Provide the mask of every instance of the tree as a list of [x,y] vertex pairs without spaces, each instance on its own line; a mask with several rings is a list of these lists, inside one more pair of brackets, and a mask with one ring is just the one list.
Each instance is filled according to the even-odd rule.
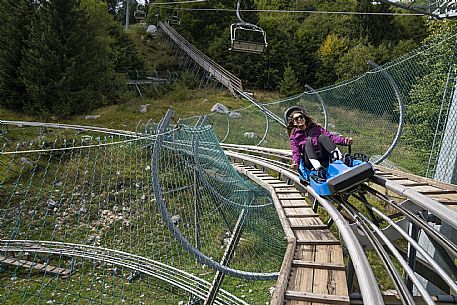
[[339,62],[335,65],[336,69],[336,72],[341,80],[348,79],[357,75],[362,74],[368,71],[370,67],[368,64],[368,60],[374,60],[376,56],[376,50],[373,46],[369,45],[368,46],[362,43],[359,43],[348,51],[345,55],[340,58]]
[[[449,110],[445,107],[441,110],[442,102],[444,107],[447,103],[442,100],[443,98],[452,99],[452,94],[446,94],[448,78],[450,72],[455,75],[457,52],[455,45],[455,37],[457,34],[457,22],[454,20],[441,20],[437,21],[429,21],[428,24],[430,35],[425,41],[427,47],[426,56],[418,58],[416,69],[420,69],[426,73],[415,79],[417,81],[413,84],[409,93],[409,99],[405,100],[405,105],[406,118],[404,132],[404,136],[410,145],[423,151],[426,157],[429,153],[428,149],[432,146],[439,116],[442,110],[444,115]],[[416,136],[420,133],[421,137]]]
[[17,66],[19,66],[22,59],[22,52],[25,42],[28,38],[29,26],[28,22],[32,17],[37,6],[38,2],[31,0],[1,0],[0,5],[0,40],[0,105],[8,108],[17,110],[21,109],[23,96],[25,89],[19,78]]
[[396,33],[394,26],[394,16],[373,15],[367,13],[389,13],[391,10],[389,5],[381,2],[373,2],[365,0],[357,0],[356,11],[368,14],[358,14],[355,18],[359,35],[358,39],[367,39],[372,45],[377,46],[384,40],[393,40]]
[[348,43],[346,39],[338,37],[338,35],[330,34],[326,38],[322,43],[317,53],[319,59],[321,64],[317,72],[316,73],[317,79],[320,84],[329,85],[337,80],[337,76],[335,72],[335,65],[339,60],[346,52],[348,48]]
[[290,65],[287,65],[286,69],[285,67],[283,78],[279,85],[280,91],[281,94],[285,96],[291,96],[299,93],[303,91],[296,76],[294,71]]
[[19,72],[26,90],[26,100],[23,108],[30,112],[47,116],[51,114],[63,117],[88,111],[100,105],[104,98],[103,92],[109,88],[113,78],[112,71],[113,67],[109,57],[108,48],[101,42],[96,29],[91,24],[89,16],[78,0],[54,0],[44,2],[32,22],[29,39],[26,44]]

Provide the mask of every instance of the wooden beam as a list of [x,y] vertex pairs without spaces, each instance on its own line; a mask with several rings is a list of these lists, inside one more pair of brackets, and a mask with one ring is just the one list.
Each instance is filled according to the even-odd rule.
[[57,267],[51,265],[47,265],[30,261],[13,258],[9,258],[2,256],[0,256],[0,263],[3,264],[18,266],[43,272],[47,273],[47,274],[63,276],[68,276],[72,274],[74,270]]
[[286,291],[285,299],[290,300],[310,302],[317,303],[334,304],[339,305],[346,305],[350,304],[350,300],[348,296],[335,295],[319,294],[307,292],[290,291]]
[[297,240],[296,243],[298,245],[339,245],[342,243],[338,240]]
[[332,263],[327,263],[329,262],[322,263],[310,261],[298,260],[293,260],[292,265],[295,267],[311,268],[316,269],[335,270],[342,271],[346,271],[346,269],[345,265]]
[[291,224],[291,229],[296,230],[324,230],[328,229],[328,226],[323,224],[310,225],[296,224]]

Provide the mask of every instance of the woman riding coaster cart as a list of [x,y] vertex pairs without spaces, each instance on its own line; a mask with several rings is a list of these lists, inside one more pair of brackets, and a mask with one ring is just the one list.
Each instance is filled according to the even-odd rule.
[[[302,107],[297,106],[293,106],[286,111],[285,116],[292,154],[292,169],[299,169],[300,173],[304,180],[308,181],[314,189],[319,188],[318,192],[321,195],[328,195],[335,192],[344,190],[351,186],[362,182],[374,174],[371,164],[367,163],[365,157],[360,160],[355,160],[348,154],[342,154],[336,145],[350,146],[353,142],[353,139],[349,137],[342,137],[331,133],[315,122]],[[342,179],[350,179],[342,184]],[[344,173],[349,171],[353,173]]]

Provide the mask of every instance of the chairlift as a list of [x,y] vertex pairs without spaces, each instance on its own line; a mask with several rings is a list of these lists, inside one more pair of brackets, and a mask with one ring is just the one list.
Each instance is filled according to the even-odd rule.
[[145,9],[144,5],[140,4],[138,4],[136,9],[134,13],[134,18],[137,20],[142,20],[146,19],[146,14],[144,10]]
[[181,23],[181,18],[180,18],[177,10],[174,11],[172,16],[168,18],[168,22],[169,24],[180,25]]
[[[239,22],[232,24],[230,28],[231,36],[231,46],[229,50],[236,51],[259,54],[264,53],[268,45],[266,38],[266,32],[260,27],[256,25],[246,22],[241,18],[240,11],[241,0],[238,0],[236,13],[239,20]],[[254,40],[248,39],[244,40],[243,36],[259,38]]]

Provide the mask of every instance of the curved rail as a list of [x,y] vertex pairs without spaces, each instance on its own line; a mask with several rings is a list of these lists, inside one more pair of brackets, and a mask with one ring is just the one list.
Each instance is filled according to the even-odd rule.
[[372,61],[371,60],[367,63],[372,66],[382,73],[386,78],[393,89],[398,102],[399,110],[399,125],[397,129],[397,132],[392,143],[385,153],[377,160],[376,160],[375,164],[380,164],[384,160],[392,153],[398,142],[401,136],[403,128],[404,122],[404,105],[400,90],[398,86],[392,76],[388,74],[386,70],[381,70],[381,67]]
[[[193,254],[199,262],[228,275],[254,280],[270,280],[278,278],[278,272],[270,273],[258,273],[241,271],[223,265],[202,253],[202,252],[190,244],[173,222],[165,204],[158,175],[152,175],[152,182],[154,191],[154,195],[162,217],[170,231],[173,235],[187,251]],[[151,166],[152,170],[157,173],[159,172],[159,165],[160,151],[164,138],[163,133],[168,125],[174,112],[170,109],[161,122],[158,128],[159,135],[158,135],[153,148]]]
[[[339,229],[340,234],[346,245],[355,268],[364,301],[367,304],[384,304],[383,299],[372,270],[362,247],[359,243],[356,236],[350,227],[349,224],[334,206],[328,201],[317,194],[311,187],[307,186],[306,189],[321,205],[325,209]],[[300,177],[295,173],[282,167],[277,166],[265,161],[261,161],[248,155],[227,151],[226,152],[227,155],[234,158],[251,162],[274,171],[288,178],[296,183],[300,184]]]
[[[0,240],[0,253],[22,252],[51,254],[95,260],[127,268],[156,278],[195,295],[204,300],[208,291],[212,284],[191,274],[163,263],[140,256],[121,251],[86,245],[61,242],[34,240]],[[220,297],[215,304],[226,304],[224,301],[236,302],[238,304],[247,304],[247,303],[223,290],[220,290]]]
[[80,131],[91,131],[109,134],[112,135],[118,135],[136,137],[139,135],[136,132],[111,129],[99,127],[79,125],[52,123],[34,122],[18,121],[0,120],[0,125],[14,125],[20,127],[42,127],[46,128],[67,129],[72,129]]

